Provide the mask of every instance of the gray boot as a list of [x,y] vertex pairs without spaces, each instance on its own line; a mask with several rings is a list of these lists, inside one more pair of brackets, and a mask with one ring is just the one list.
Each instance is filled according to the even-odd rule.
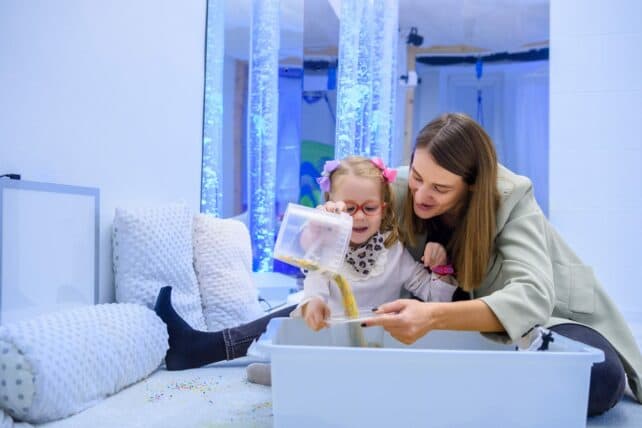
[[268,363],[252,363],[247,366],[246,371],[248,381],[254,383],[269,386],[271,386],[271,365]]

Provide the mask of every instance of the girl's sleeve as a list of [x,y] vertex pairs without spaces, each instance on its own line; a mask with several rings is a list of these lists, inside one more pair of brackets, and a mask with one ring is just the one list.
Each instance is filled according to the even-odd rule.
[[308,302],[314,298],[321,298],[324,302],[328,303],[330,292],[329,286],[330,286],[329,280],[323,275],[317,272],[308,272],[304,280],[303,297],[293,312],[291,312],[290,317],[302,317],[302,307]]
[[457,287],[456,285],[452,285],[442,280],[436,275],[432,275],[422,264],[418,263],[406,249],[403,249],[400,261],[400,270],[404,288],[415,296],[424,301],[452,301],[452,297]]
[[514,342],[536,325],[544,325],[551,316],[555,303],[555,295],[552,264],[547,245],[547,221],[529,189],[512,210],[507,221],[495,240],[497,259],[496,263],[501,263],[495,278],[490,278],[475,294],[489,306]]

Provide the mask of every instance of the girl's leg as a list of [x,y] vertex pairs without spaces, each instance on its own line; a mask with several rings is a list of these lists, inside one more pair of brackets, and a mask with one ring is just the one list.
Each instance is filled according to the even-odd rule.
[[570,324],[562,324],[549,328],[554,332],[590,346],[600,349],[604,352],[605,358],[604,362],[593,364],[591,371],[588,410],[588,415],[592,416],[601,414],[615,406],[623,396],[625,385],[625,371],[616,351],[610,343],[598,332],[586,326],[568,323]]
[[270,320],[279,317],[288,317],[292,311],[296,308],[296,305],[291,305],[278,310],[248,323],[235,327],[222,330],[221,332],[224,338],[227,352],[227,359],[230,360],[245,356],[250,345],[256,339],[265,331]]
[[277,317],[287,317],[296,306],[290,306],[243,325],[215,332],[210,332],[195,330],[180,317],[171,305],[171,287],[162,287],[155,303],[155,312],[166,323],[169,337],[169,347],[165,359],[167,370],[179,370],[200,367],[218,361],[235,359],[246,355],[247,350],[254,339],[258,338],[265,330],[270,319]]

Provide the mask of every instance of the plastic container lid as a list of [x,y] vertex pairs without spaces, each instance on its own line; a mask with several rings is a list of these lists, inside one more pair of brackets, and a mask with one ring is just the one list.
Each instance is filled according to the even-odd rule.
[[358,317],[352,318],[345,315],[337,315],[329,317],[324,321],[329,325],[333,325],[351,323],[361,323],[367,319],[374,318],[384,315],[382,314],[377,314],[368,309],[360,309]]

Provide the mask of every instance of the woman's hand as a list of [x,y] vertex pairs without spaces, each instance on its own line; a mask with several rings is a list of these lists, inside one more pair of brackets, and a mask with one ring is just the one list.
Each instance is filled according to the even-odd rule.
[[447,265],[447,254],[445,248],[441,244],[434,242],[430,242],[426,244],[423,257],[421,259],[426,267],[428,267],[432,270],[436,266]]
[[302,308],[302,313],[304,320],[310,329],[311,328],[314,332],[328,326],[325,321],[330,315],[330,310],[326,303],[321,299],[315,297],[305,304]]
[[408,299],[401,299],[379,306],[375,313],[381,316],[370,318],[364,321],[364,325],[369,326],[381,325],[392,336],[396,339],[405,344],[411,344],[432,330],[434,309],[439,304]]
[[480,299],[454,302],[424,302],[406,299],[400,299],[380,306],[375,313],[382,315],[364,320],[363,325],[368,326],[381,325],[392,336],[401,342],[407,344],[411,344],[433,330],[457,330],[487,332],[501,332],[506,331],[494,313],[484,301]]

